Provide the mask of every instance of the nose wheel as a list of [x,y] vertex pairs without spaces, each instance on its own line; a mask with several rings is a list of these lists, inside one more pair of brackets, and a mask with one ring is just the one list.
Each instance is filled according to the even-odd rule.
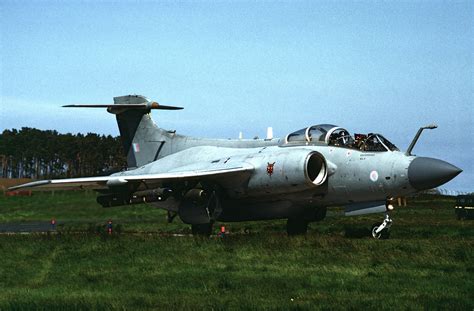
[[388,239],[390,234],[389,230],[392,225],[392,221],[393,222],[388,213],[387,213],[382,223],[383,224],[374,224],[372,227],[372,236],[376,239]]

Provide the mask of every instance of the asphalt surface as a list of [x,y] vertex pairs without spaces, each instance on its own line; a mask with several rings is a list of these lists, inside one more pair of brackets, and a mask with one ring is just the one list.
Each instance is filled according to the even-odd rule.
[[[54,229],[50,222],[27,222],[23,223],[6,223],[0,224],[0,233],[12,233],[33,232],[43,232],[54,231]],[[57,223],[56,226],[58,225]]]
[[[54,228],[49,221],[30,221],[32,222],[10,223],[0,223],[0,234],[19,233],[35,233],[35,232],[39,233],[52,232],[56,231],[58,225],[64,225],[64,222],[57,222]],[[328,211],[327,217],[336,216],[342,215],[338,212]],[[180,234],[176,235],[180,237]],[[169,235],[168,233],[164,235]]]

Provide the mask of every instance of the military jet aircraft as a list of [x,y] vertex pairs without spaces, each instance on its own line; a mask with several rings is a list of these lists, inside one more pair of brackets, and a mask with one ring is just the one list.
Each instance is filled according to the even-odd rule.
[[169,222],[178,214],[184,223],[191,224],[194,234],[210,235],[214,221],[228,222],[253,220],[286,219],[288,235],[305,234],[310,222],[324,220],[328,207],[344,206],[346,215],[359,215],[378,212],[386,213],[383,222],[372,227],[373,238],[385,238],[392,223],[390,216],[394,199],[444,184],[459,174],[462,170],[446,162],[433,158],[413,156],[411,152],[422,131],[435,125],[420,128],[407,151],[402,152],[381,134],[373,133],[351,135],[345,128],[329,124],[313,125],[294,132],[281,139],[212,139],[188,137],[157,127],[150,117],[151,109],[161,109],[174,110],[183,108],[162,105],[139,95],[128,95],[114,98],[114,104],[102,105],[69,105],[64,107],[77,107],[106,108],[109,113],[115,114],[127,159],[128,169],[108,176],[36,181],[10,188],[15,189],[29,188],[33,190],[68,189],[92,189],[98,192],[97,202],[104,207],[134,204],[147,202],[168,211]]

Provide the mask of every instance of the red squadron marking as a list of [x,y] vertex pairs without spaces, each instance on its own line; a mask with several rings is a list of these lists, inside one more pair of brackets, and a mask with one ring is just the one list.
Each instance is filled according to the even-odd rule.
[[275,162],[271,163],[267,162],[267,173],[270,177],[273,174],[274,170],[274,166]]

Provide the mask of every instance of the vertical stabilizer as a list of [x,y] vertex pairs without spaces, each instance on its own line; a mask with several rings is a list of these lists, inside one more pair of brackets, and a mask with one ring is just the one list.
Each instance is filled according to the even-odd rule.
[[126,96],[114,97],[114,105],[128,105],[126,109],[114,112],[109,109],[109,112],[115,113],[127,162],[128,168],[135,168],[149,163],[157,159],[161,148],[167,139],[166,132],[156,126],[150,115],[150,109],[134,109],[132,105],[137,105],[137,108],[146,104],[149,106],[150,102],[146,97],[138,95],[128,95]]

